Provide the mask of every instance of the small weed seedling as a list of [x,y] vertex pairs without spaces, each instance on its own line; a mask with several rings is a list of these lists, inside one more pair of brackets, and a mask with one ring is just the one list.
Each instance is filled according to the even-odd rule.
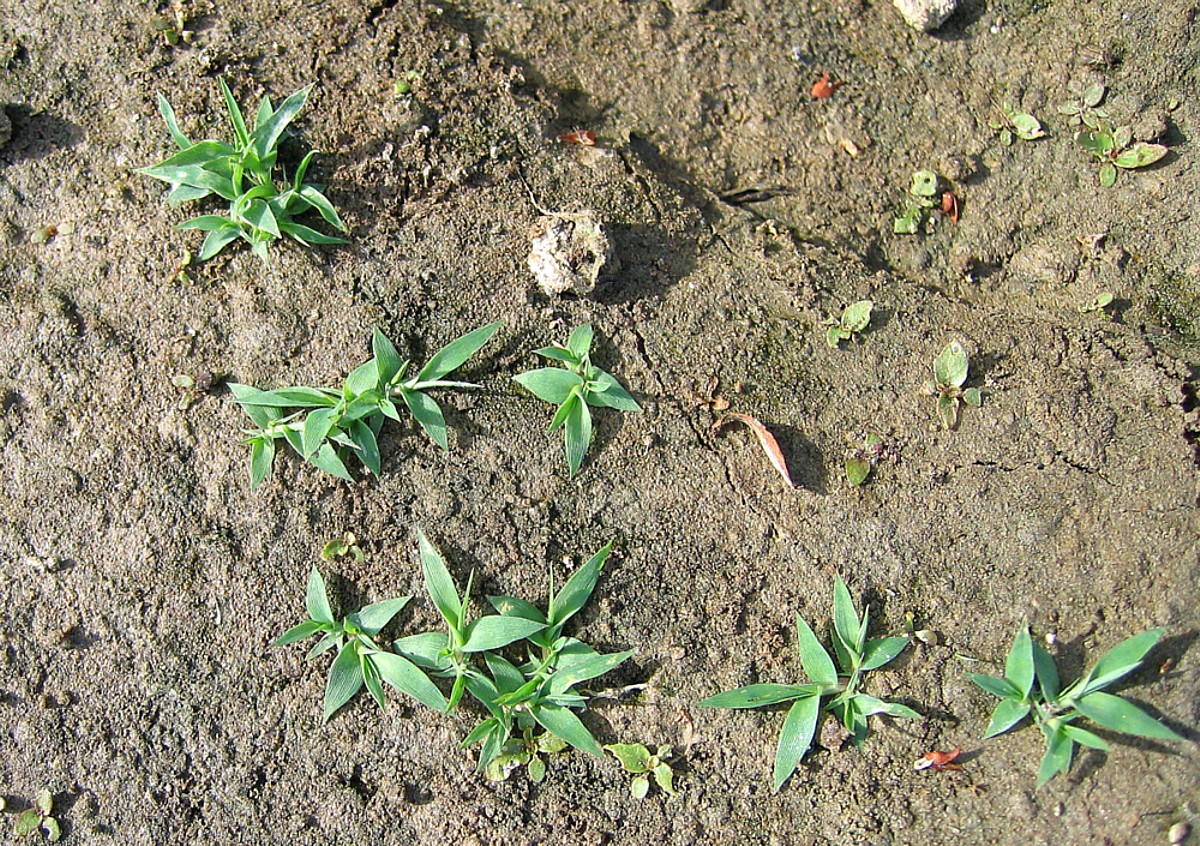
[[330,671],[324,698],[324,720],[327,721],[365,685],[381,708],[385,707],[383,682],[436,710],[446,710],[447,703],[443,695],[421,670],[404,657],[381,650],[373,640],[411,598],[406,596],[377,602],[347,616],[340,623],[335,621],[321,575],[314,566],[309,577],[305,602],[310,619],[286,631],[271,646],[284,646],[318,633],[324,634],[307,655],[311,659],[335,647],[338,651]]
[[525,765],[530,780],[535,783],[541,783],[546,776],[547,762],[543,758],[562,753],[571,746],[567,741],[546,730],[537,735],[533,726],[527,726],[521,730],[521,737],[512,737],[502,746],[502,751],[488,762],[484,767],[485,776],[492,781],[505,781],[515,769]]
[[[58,842],[62,835],[61,826],[53,816],[53,797],[49,789],[43,788],[38,794],[32,807],[19,814],[14,822],[14,834],[20,838],[34,834],[40,829],[45,835],[48,842]],[[0,802],[0,810],[4,804]]]
[[516,375],[515,380],[540,399],[559,406],[550,426],[550,433],[561,427],[565,434],[566,452],[570,477],[578,472],[591,440],[592,424],[589,406],[606,407],[632,412],[641,411],[640,406],[614,377],[592,364],[590,358],[593,330],[589,324],[583,324],[573,331],[565,347],[556,345],[536,350],[537,355],[563,363],[563,368],[543,368]]
[[275,453],[275,440],[284,439],[302,458],[337,478],[352,481],[344,461],[352,452],[373,473],[379,476],[381,459],[377,439],[385,418],[400,421],[396,400],[402,400],[418,423],[441,448],[448,449],[447,429],[443,413],[437,403],[424,392],[431,389],[478,387],[468,382],[446,381],[445,377],[463,364],[488,341],[501,325],[498,321],[470,332],[441,348],[417,374],[406,379],[410,362],[401,359],[393,343],[376,328],[373,340],[374,357],[353,371],[346,379],[342,388],[292,387],[267,391],[231,382],[228,388],[258,428],[244,432],[251,447],[251,485],[256,488],[270,473]]
[[1099,174],[1099,184],[1107,189],[1115,184],[1119,170],[1131,170],[1151,165],[1164,157],[1169,150],[1164,145],[1132,141],[1132,129],[1128,126],[1115,127],[1108,120],[1100,120],[1096,127],[1081,130],[1075,136],[1081,146],[1101,163]]
[[867,327],[870,321],[874,303],[870,300],[861,300],[850,305],[845,308],[840,318],[832,317],[827,318],[823,324],[827,326],[826,341],[831,348],[837,348],[843,340],[850,340]]
[[741,709],[762,707],[792,701],[780,735],[774,765],[774,789],[780,790],[811,746],[820,715],[822,698],[833,697],[824,709],[836,715],[857,746],[861,747],[868,735],[868,717],[878,714],[907,718],[920,718],[919,714],[906,706],[872,697],[859,690],[863,674],[886,665],[901,653],[909,641],[904,637],[890,637],[868,640],[869,605],[860,620],[846,585],[838,576],[834,589],[832,646],[835,657],[831,657],[807,623],[796,614],[799,658],[810,683],[796,685],[754,684],[710,697],[697,704],[708,707]]
[[139,169],[139,173],[168,183],[172,189],[166,200],[171,206],[215,194],[229,202],[228,216],[207,213],[186,221],[177,228],[201,230],[207,234],[196,260],[205,262],[237,238],[245,239],[262,262],[269,263],[268,245],[286,235],[307,246],[346,243],[342,238],[325,235],[295,221],[297,216],[314,209],[330,225],[343,233],[347,229],[320,186],[303,181],[316,150],[308,153],[299,164],[289,184],[285,177],[282,191],[274,179],[279,144],[287,128],[305,104],[312,85],[291,94],[274,110],[269,98],[264,98],[257,111],[253,129],[249,128],[224,79],[218,79],[235,137],[233,144],[210,139],[193,143],[180,129],[173,109],[161,94],[158,98],[159,109],[179,152],[155,166]]
[[364,562],[365,556],[357,541],[355,534],[348,530],[342,537],[328,542],[322,550],[320,555],[323,560],[330,561],[344,557],[351,557],[360,564]]
[[893,220],[893,231],[898,234],[917,234],[923,230],[931,212],[939,206],[935,198],[938,194],[939,178],[933,171],[919,170],[913,174],[901,215]]
[[872,433],[866,433],[860,442],[850,447],[845,462],[845,471],[847,480],[851,486],[860,486],[865,483],[873,467],[882,460],[889,457],[887,448],[882,438]]
[[945,429],[953,429],[957,424],[960,401],[977,408],[981,406],[982,398],[980,391],[975,388],[961,388],[968,376],[969,362],[967,353],[958,341],[951,341],[934,361],[934,379],[923,383],[922,392],[937,399],[939,416]]
[[652,754],[647,747],[641,744],[611,744],[603,747],[615,756],[625,770],[634,776],[631,782],[631,794],[637,799],[643,799],[648,795],[651,775],[660,789],[670,795],[677,795],[673,785],[673,772],[669,763],[672,750],[670,745],[662,745]]
[[151,24],[154,30],[161,32],[166,45],[172,47],[182,44],[191,45],[194,39],[194,33],[187,29],[188,19],[183,0],[173,0],[170,5],[170,15],[159,16],[152,19]]
[[1107,308],[1114,302],[1114,296],[1111,292],[1103,291],[1095,296],[1091,301],[1081,304],[1077,308],[1078,312],[1082,314],[1095,313],[1106,313]]
[[1052,656],[1031,638],[1028,627],[1021,628],[1008,655],[1003,678],[971,673],[970,678],[976,685],[1001,700],[993,712],[985,737],[992,737],[1008,731],[1030,717],[1046,737],[1046,751],[1039,769],[1037,784],[1039,788],[1059,773],[1069,770],[1076,744],[1099,750],[1108,750],[1109,746],[1101,737],[1075,724],[1080,718],[1086,718],[1108,730],[1157,740],[1183,740],[1180,736],[1130,703],[1103,690],[1136,669],[1147,652],[1157,643],[1166,629],[1159,628],[1130,637],[1103,655],[1094,667],[1081,678],[1065,688],[1061,687],[1058,671]]
[[1037,118],[1031,114],[1018,112],[1011,106],[1006,105],[1000,108],[999,115],[989,120],[989,126],[998,133],[1001,144],[1005,146],[1011,146],[1015,139],[1031,141],[1044,137],[1046,134]]
[[1109,121],[1109,114],[1099,106],[1106,94],[1106,87],[1100,83],[1096,83],[1076,92],[1076,99],[1058,106],[1057,110],[1059,114],[1067,116],[1069,125],[1073,127],[1083,126],[1092,129],[1098,129],[1102,121]]

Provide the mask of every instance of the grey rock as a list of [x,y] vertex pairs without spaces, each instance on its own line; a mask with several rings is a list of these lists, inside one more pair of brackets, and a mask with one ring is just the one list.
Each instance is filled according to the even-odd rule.
[[915,29],[926,32],[931,32],[941,26],[957,8],[958,0],[894,0],[894,4],[907,23]]

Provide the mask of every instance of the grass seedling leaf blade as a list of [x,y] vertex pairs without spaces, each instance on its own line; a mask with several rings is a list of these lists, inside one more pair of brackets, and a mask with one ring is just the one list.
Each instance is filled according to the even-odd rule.
[[1013,685],[1005,679],[979,674],[972,673],[967,676],[973,683],[992,695],[1002,699],[1011,699],[1019,701],[1022,697]]
[[1086,747],[1102,751],[1108,751],[1110,747],[1103,739],[1091,732],[1073,725],[1067,724],[1063,724],[1062,730],[1072,741]]
[[373,331],[372,347],[378,384],[383,386],[390,385],[400,371],[403,364],[403,360],[392,342],[379,328],[375,327]]
[[226,82],[223,77],[218,77],[218,83],[229,114],[230,121],[239,147],[244,148],[249,144],[249,137],[243,115]]
[[254,153],[261,162],[272,162],[279,142],[288,125],[292,122],[303,107],[314,85],[310,84],[289,95],[264,123],[257,125],[252,136]]
[[1116,696],[1100,691],[1095,691],[1079,698],[1074,703],[1077,710],[1094,722],[1111,730],[1147,738],[1166,740],[1183,740],[1184,738],[1134,705]]
[[599,757],[603,757],[603,749],[579,718],[567,708],[543,702],[532,710],[533,718],[547,730],[576,748]]
[[1027,699],[1032,688],[1035,674],[1035,668],[1031,635],[1028,626],[1023,626],[1014,641],[1006,660],[1004,676],[1013,686],[1023,700]]
[[1081,686],[1080,696],[1103,689],[1136,669],[1144,657],[1154,646],[1165,632],[1166,628],[1158,628],[1143,632],[1126,639],[1106,652],[1087,675]]
[[317,568],[313,566],[308,579],[306,593],[306,610],[312,620],[323,623],[334,625],[335,621],[328,599],[325,583]]
[[604,675],[634,655],[633,650],[610,654],[599,654],[571,664],[555,673],[550,680],[549,691],[552,696],[566,693],[576,684]]
[[582,359],[589,353],[592,344],[594,332],[592,325],[584,323],[577,327],[571,334],[567,344],[567,349],[575,356],[577,360]]
[[1041,787],[1059,773],[1069,770],[1074,749],[1074,741],[1062,729],[1061,725],[1051,726],[1043,725],[1043,731],[1046,737],[1047,745],[1046,751],[1039,768],[1037,787]]
[[418,530],[419,550],[425,584],[430,596],[442,617],[452,629],[458,629],[462,624],[463,607],[452,578],[442,557],[430,542],[423,532]]
[[802,666],[810,681],[824,687],[836,686],[838,681],[837,667],[807,622],[797,612],[795,616],[798,639],[797,643]]
[[889,637],[867,641],[863,649],[861,671],[867,671],[877,669],[889,663],[902,653],[910,640],[905,637]]
[[348,644],[340,650],[331,667],[324,698],[324,721],[328,721],[334,713],[349,701],[365,684],[360,664],[358,649],[355,644]]
[[742,687],[711,696],[696,704],[701,707],[732,709],[747,709],[767,706],[804,697],[819,696],[823,688],[818,684],[800,685],[787,685],[768,683],[760,683]]
[[411,597],[405,596],[396,598],[384,600],[366,606],[351,616],[360,626],[364,634],[374,638],[407,603]]
[[491,615],[475,620],[466,629],[466,636],[461,649],[465,652],[484,652],[501,648],[538,632],[545,628],[544,623],[517,617],[507,617],[499,615]]
[[304,422],[302,435],[303,457],[308,458],[314,454],[325,440],[340,415],[335,408],[319,408],[309,413]]
[[855,670],[860,659],[862,646],[859,642],[859,633],[863,626],[845,582],[837,575],[835,579],[834,594],[834,621],[833,644],[835,653],[844,672],[848,674]]
[[550,600],[547,618],[551,625],[560,626],[581,609],[587,602],[595,588],[601,571],[612,549],[610,541],[574,572],[560,590]]
[[448,704],[443,694],[417,666],[397,653],[376,652],[371,656],[382,680],[397,690],[436,710],[446,711]]
[[251,440],[251,464],[250,468],[251,488],[257,488],[269,475],[272,468],[275,452],[275,446],[274,439],[267,437],[258,437]]
[[422,369],[417,377],[417,383],[436,381],[455,370],[463,364],[483,346],[496,332],[503,322],[497,321],[479,328],[452,341],[437,352]]
[[274,647],[287,645],[304,639],[319,631],[324,631],[329,624],[313,620],[309,620],[287,630],[269,645]]
[[347,481],[353,481],[353,477],[348,471],[331,443],[326,442],[321,444],[315,455],[310,456],[306,459],[319,469],[337,478]]
[[591,414],[586,403],[577,400],[567,416],[564,427],[566,454],[569,470],[569,477],[573,477],[577,473],[581,466],[591,440],[592,430]]
[[540,399],[561,406],[574,392],[583,388],[584,380],[576,373],[560,368],[542,368],[519,374],[512,378]]
[[820,696],[806,696],[796,701],[789,710],[779,737],[773,768],[774,791],[778,792],[793,773],[801,760],[811,746],[820,712]]
[[1057,701],[1060,691],[1060,680],[1057,668],[1052,656],[1042,647],[1038,643],[1033,643],[1033,658],[1036,680],[1045,700],[1049,702]]
[[426,394],[418,390],[407,389],[401,392],[406,405],[421,427],[437,445],[444,449],[449,449],[447,429],[443,413],[437,403]]
[[983,738],[993,737],[1008,731],[1013,728],[1029,715],[1031,707],[1028,703],[1021,702],[1010,699],[1005,699],[998,703],[994,710]]

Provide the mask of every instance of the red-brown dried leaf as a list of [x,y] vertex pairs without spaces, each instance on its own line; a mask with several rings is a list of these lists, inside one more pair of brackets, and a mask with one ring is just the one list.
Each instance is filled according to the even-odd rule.
[[730,422],[738,422],[742,423],[751,429],[757,437],[763,450],[767,455],[771,463],[784,479],[790,487],[795,487],[788,471],[785,459],[776,439],[762,423],[748,415],[731,411],[719,418],[712,426],[712,431],[715,436]]

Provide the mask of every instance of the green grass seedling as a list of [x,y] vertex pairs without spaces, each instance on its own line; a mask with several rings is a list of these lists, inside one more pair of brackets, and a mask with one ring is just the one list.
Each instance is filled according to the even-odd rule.
[[324,699],[324,722],[365,686],[381,708],[385,707],[384,683],[434,709],[446,710],[447,703],[442,693],[417,666],[402,656],[381,650],[373,640],[411,598],[407,596],[377,602],[348,615],[340,622],[335,620],[328,598],[324,581],[315,566],[310,573],[306,594],[306,606],[309,619],[287,631],[273,642],[271,646],[285,646],[319,633],[323,636],[307,655],[311,659],[333,649],[338,650],[328,677]]
[[256,113],[252,126],[248,125],[223,78],[218,80],[235,137],[232,143],[214,140],[192,141],[181,131],[173,108],[161,93],[158,97],[159,110],[179,151],[159,164],[136,171],[172,186],[167,201],[171,206],[216,195],[229,203],[227,215],[208,214],[188,219],[177,228],[201,230],[207,234],[196,260],[204,261],[218,254],[224,247],[241,237],[264,263],[269,263],[268,246],[285,235],[306,246],[347,243],[343,238],[326,235],[296,221],[297,216],[315,210],[327,224],[344,233],[347,229],[323,191],[323,187],[304,180],[316,151],[310,151],[298,165],[290,181],[283,175],[282,186],[275,179],[279,145],[288,127],[305,104],[312,85],[299,89],[274,108],[269,98],[264,98]]
[[1184,740],[1178,734],[1130,703],[1104,690],[1139,667],[1145,655],[1158,641],[1166,629],[1158,628],[1130,637],[1104,654],[1089,672],[1063,688],[1053,657],[1032,639],[1028,627],[1021,627],[1007,657],[1003,678],[971,673],[968,677],[979,687],[1001,700],[995,709],[984,737],[989,738],[1007,732],[1030,718],[1044,734],[1047,748],[1039,768],[1037,783],[1039,788],[1059,773],[1068,771],[1077,745],[1103,751],[1109,750],[1108,742],[1076,724],[1084,718],[1110,731],[1159,740]]
[[[536,624],[540,627],[525,638],[527,653],[519,667],[497,654],[484,655],[491,677],[468,678],[467,689],[488,709],[490,716],[478,725],[463,742],[464,746],[481,743],[480,768],[486,768],[494,759],[528,748],[532,731],[538,728],[582,751],[601,757],[604,751],[573,710],[585,708],[589,698],[576,686],[611,671],[634,654],[630,651],[602,655],[586,643],[562,634],[564,625],[588,602],[612,547],[609,543],[580,567],[556,593],[551,582],[546,612],[514,596],[489,596],[489,601],[503,617]],[[519,733],[524,740],[512,740],[513,733]]]
[[559,406],[548,431],[563,428],[570,478],[578,472],[591,441],[592,423],[589,407],[606,407],[631,412],[641,411],[641,407],[613,376],[592,364],[590,357],[593,334],[592,326],[584,323],[573,331],[566,346],[553,345],[535,351],[538,355],[562,363],[562,368],[549,367],[525,372],[513,378],[540,399]]
[[454,679],[446,710],[453,710],[458,704],[470,680],[486,679],[471,661],[471,656],[500,649],[545,628],[545,623],[533,620],[492,615],[472,620],[469,613],[469,603],[474,573],[469,577],[466,589],[461,598],[442,557],[423,533],[419,531],[419,550],[426,589],[447,627],[447,632],[429,632],[400,639],[394,643],[394,649],[437,677]]
[[[909,642],[907,637],[889,637],[868,640],[869,606],[865,608],[860,619],[846,585],[839,576],[835,581],[833,610],[832,657],[806,622],[797,613],[796,622],[800,660],[809,682],[801,684],[754,684],[712,696],[698,703],[702,707],[741,709],[764,707],[792,701],[780,734],[774,764],[774,789],[778,793],[811,747],[822,709],[834,713],[849,733],[855,745],[861,747],[868,735],[868,718],[873,715],[919,719],[919,713],[899,703],[884,701],[860,691],[863,674],[884,666],[898,656]],[[831,700],[822,708],[822,699]]]
[[604,746],[605,750],[613,754],[625,770],[634,776],[631,782],[631,793],[635,799],[643,799],[648,795],[651,775],[662,791],[670,795],[677,795],[673,785],[673,770],[668,762],[671,757],[672,747],[668,745],[659,746],[653,753],[643,744],[613,744]]
[[398,400],[402,402],[423,430],[443,449],[448,449],[447,425],[439,405],[425,392],[441,388],[475,388],[475,384],[448,380],[444,378],[469,360],[492,336],[502,324],[495,322],[462,336],[439,350],[415,376],[407,376],[411,362],[402,360],[394,345],[379,329],[374,330],[372,358],[349,374],[341,389],[299,386],[266,391],[234,382],[228,385],[236,400],[258,428],[244,431],[251,449],[251,486],[256,487],[270,475],[278,440],[282,439],[302,458],[327,473],[345,481],[353,481],[345,462],[353,454],[376,476],[382,467],[378,439],[385,417],[399,422]]
[[823,324],[827,326],[826,341],[831,348],[837,348],[843,340],[851,340],[859,333],[865,330],[870,321],[874,303],[870,300],[861,300],[850,305],[845,308],[840,318],[834,317],[827,318]]
[[952,429],[957,425],[960,402],[977,408],[981,406],[982,396],[977,388],[963,388],[969,372],[969,361],[967,353],[961,344],[956,340],[950,342],[934,362],[934,379],[923,383],[922,392],[937,399],[939,417],[945,429]]
[[14,823],[14,834],[19,837],[26,837],[34,834],[40,829],[44,834],[48,842],[58,842],[62,835],[61,825],[52,815],[53,811],[53,797],[49,789],[43,788],[38,794],[32,807],[19,814]]

